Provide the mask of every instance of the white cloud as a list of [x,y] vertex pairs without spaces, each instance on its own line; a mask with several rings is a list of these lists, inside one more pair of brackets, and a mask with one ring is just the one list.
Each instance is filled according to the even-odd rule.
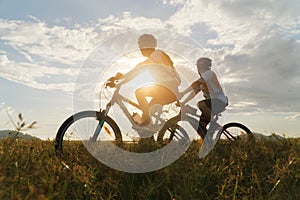
[[286,119],[291,120],[293,120],[300,119],[300,113],[296,113],[296,114],[291,115],[287,117],[286,118]]
[[60,26],[55,26],[49,27],[46,23],[36,19],[33,21],[10,20],[0,19],[0,39],[26,57],[29,61],[33,61],[33,57],[51,62],[57,62],[70,65],[77,65],[94,49],[97,42],[97,34],[93,27],[81,27],[70,29]]
[[[235,0],[229,1],[213,1],[209,2],[200,0],[191,0],[186,2],[173,16],[171,16],[168,22],[177,28],[182,33],[188,35],[192,34],[192,29],[199,23],[206,24],[209,30],[217,34],[215,39],[209,40],[210,44],[234,45],[237,51],[242,50],[238,47],[248,44],[250,39],[262,33],[268,35],[275,25],[279,27],[291,26],[291,25],[295,26],[299,25],[299,20],[300,6],[296,4],[296,1],[291,0],[283,3],[282,1],[278,0],[267,1],[251,0],[239,1]],[[296,5],[292,9],[291,5]]]
[[96,25],[102,32],[106,32],[111,33],[111,32],[118,33],[122,33],[123,31],[135,29],[156,28],[164,28],[166,25],[161,19],[157,18],[148,18],[141,16],[133,17],[130,12],[123,12],[123,14],[122,18],[117,18],[113,16],[110,16],[104,19],[100,19],[98,24]]
[[[0,76],[9,80],[26,85],[30,87],[49,90],[57,89],[69,92],[73,90],[74,82],[77,75],[77,71],[84,59],[90,54],[97,44],[102,38],[97,37],[99,34],[95,31],[93,26],[85,27],[77,25],[72,28],[68,28],[61,26],[49,26],[44,22],[31,15],[30,17],[31,21],[11,20],[0,19],[0,41],[2,40],[6,46],[12,47],[18,53],[24,57],[16,56],[9,51],[2,50],[0,53]],[[58,81],[57,76],[65,76],[64,81]]]
[[[112,16],[82,25],[75,25],[70,28],[55,25],[50,26],[45,22],[33,16],[29,16],[29,21],[0,19],[0,39],[8,46],[12,47],[18,53],[22,55],[24,59],[20,59],[20,56],[13,60],[8,58],[16,57],[9,52],[1,51],[0,56],[1,76],[9,80],[24,84],[33,87],[43,89],[61,89],[65,91],[70,91],[73,84],[67,82],[54,84],[50,83],[47,84],[39,79],[46,77],[50,78],[56,75],[66,76],[66,79],[72,78],[73,82],[77,74],[77,70],[83,62],[101,42],[111,38],[112,36],[130,29],[138,29],[146,26],[154,28],[164,27],[160,19],[150,19],[143,17],[131,17],[130,12],[124,12],[123,18],[117,18]],[[51,80],[55,83],[55,77]]]
[[[213,58],[224,79],[225,86],[229,88],[229,94],[234,98],[233,103],[246,99],[257,104],[250,107],[258,106],[265,107],[265,110],[288,108],[288,103],[300,107],[294,100],[300,96],[293,93],[299,89],[299,84],[295,84],[298,80],[299,74],[298,57],[300,49],[299,44],[300,7],[295,0],[290,0],[283,2],[279,0],[269,0],[265,1],[253,0],[240,1],[236,0],[216,1],[209,2],[201,0],[191,0],[187,1],[177,0],[163,0],[163,5],[178,6],[178,11],[165,22],[158,18],[135,17],[129,12],[124,12],[122,17],[109,16],[103,19],[83,25],[76,25],[71,28],[60,26],[50,26],[35,17],[30,17],[34,21],[0,20],[0,38],[20,53],[25,56],[30,63],[11,60],[2,55],[0,59],[2,66],[2,72],[8,79],[17,81],[43,88],[64,88],[67,83],[47,84],[38,81],[40,77],[51,76],[59,74],[72,74],[68,65],[77,66],[89,55],[99,43],[114,35],[121,33],[127,30],[148,28],[161,29],[176,29],[178,33],[187,36],[194,36],[194,29],[200,34],[206,34],[210,36],[202,52],[189,50],[188,45],[182,51],[194,56],[195,61],[201,52]],[[27,73],[26,68],[34,71],[32,75],[13,74],[17,69]],[[204,26],[203,30],[197,30],[199,24]],[[287,96],[289,100],[282,98]]]
[[186,1],[187,0],[163,0],[163,4],[165,5],[169,5],[173,6],[180,5],[184,4]]
[[[73,77],[77,72],[76,68],[63,68],[43,66],[39,64],[30,63],[24,62],[16,62],[8,59],[7,55],[0,55],[0,72],[1,76],[9,80],[29,86],[34,88],[51,90],[56,89],[71,92],[73,89],[74,83],[70,82],[56,83],[58,84],[52,83],[46,84],[39,80],[39,79],[52,76],[59,75],[63,75],[67,78],[68,77]],[[74,81],[73,79],[70,80]]]
[[[178,29],[183,34],[199,38],[205,37],[208,31],[211,35],[205,46],[205,50],[206,56],[212,57],[217,67],[223,76],[225,86],[228,87],[228,94],[231,98],[231,103],[238,105],[244,105],[243,102],[246,98],[251,102],[255,102],[257,105],[235,106],[239,112],[261,112],[262,110],[266,112],[290,111],[296,108],[300,110],[299,97],[298,92],[300,88],[296,83],[300,74],[299,60],[300,50],[299,35],[300,19],[300,5],[294,0],[285,1],[275,0],[264,1],[254,0],[250,0],[240,1],[236,0],[218,1],[208,1],[191,0],[185,2],[175,14],[171,16],[168,22]],[[163,1],[167,3],[173,4],[177,1]],[[201,24],[207,27],[199,30]],[[194,35],[193,30],[197,30],[198,35]],[[177,5],[181,5],[178,1]]]

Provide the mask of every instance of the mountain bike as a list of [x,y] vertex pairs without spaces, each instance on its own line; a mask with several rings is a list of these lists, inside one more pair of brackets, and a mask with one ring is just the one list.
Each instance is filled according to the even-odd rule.
[[[117,76],[109,79],[106,83],[105,88],[113,88],[115,89],[110,100],[106,105],[105,109],[101,109],[98,111],[88,110],[79,112],[66,119],[57,131],[56,137],[55,150],[63,150],[63,140],[71,140],[75,139],[80,140],[87,140],[92,142],[103,141],[112,141],[118,144],[123,143],[123,137],[120,128],[114,119],[109,116],[109,112],[115,104],[119,106],[131,124],[133,129],[137,131],[141,138],[153,137],[156,133],[156,141],[161,144],[169,143],[172,141],[179,141],[182,139],[189,139],[189,135],[179,123],[184,120],[191,124],[196,131],[198,127],[197,111],[198,110],[188,105],[179,106],[179,113],[169,119],[162,118],[163,113],[168,112],[168,110],[163,110],[161,106],[154,106],[150,111],[151,123],[145,127],[139,126],[135,117],[135,113],[132,113],[124,104],[129,104],[137,109],[141,110],[140,105],[134,102],[120,93],[121,84],[117,84],[118,79]],[[220,114],[214,116],[210,124],[211,128],[213,126],[219,130],[220,135],[230,140],[234,141],[241,138],[245,138],[253,133],[246,127],[242,124],[234,122],[226,124],[222,126],[217,123],[218,118]],[[178,101],[167,106],[171,107],[175,105],[180,105]]]
[[[178,127],[178,123],[183,120],[188,122],[199,135],[203,141],[205,136],[203,133],[203,130],[199,132],[199,123],[200,115],[197,114],[197,109],[192,107],[189,105],[183,105],[179,114],[176,116],[168,120],[163,127],[158,133],[157,142],[161,144],[168,143],[175,137],[176,138],[177,131]],[[222,116],[222,113],[217,113],[213,115],[213,116],[211,121],[209,125],[210,127],[206,135],[208,135],[215,131],[219,132],[218,133],[217,139],[226,139],[232,141],[251,138],[253,135],[249,128],[242,124],[237,122],[231,122],[226,124],[222,126],[218,123],[218,119]]]
[[[139,126],[139,115],[136,113],[131,111],[129,107],[124,104],[130,105],[138,110],[141,110],[140,105],[131,100],[120,93],[121,85],[114,83],[118,80],[114,77],[111,77],[106,83],[105,89],[113,88],[115,89],[110,100],[106,105],[105,109],[101,109],[98,111],[88,110],[79,112],[66,119],[57,131],[55,147],[56,150],[62,150],[63,142],[65,140],[87,140],[92,142],[103,141],[112,141],[118,144],[123,143],[123,136],[120,128],[114,119],[108,115],[110,110],[115,104],[119,106],[127,119],[128,119],[133,129],[139,134],[139,138],[145,138],[152,137],[154,133],[156,133],[164,126],[166,119],[161,117],[163,114],[168,112],[168,110],[163,110],[161,105],[156,105],[150,108],[150,113],[151,123],[146,126]],[[187,133],[181,128],[176,135],[177,137],[181,136],[187,138]],[[175,106],[170,104],[169,107]]]

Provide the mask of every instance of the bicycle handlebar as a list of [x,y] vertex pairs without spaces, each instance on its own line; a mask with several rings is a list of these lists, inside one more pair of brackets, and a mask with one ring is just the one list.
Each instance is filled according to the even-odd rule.
[[106,89],[107,87],[114,88],[119,80],[123,77],[123,74],[121,73],[117,73],[115,76],[111,77],[106,81],[105,85]]

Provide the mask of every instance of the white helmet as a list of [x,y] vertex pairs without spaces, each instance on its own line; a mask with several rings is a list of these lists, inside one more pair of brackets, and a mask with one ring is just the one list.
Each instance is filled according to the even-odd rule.
[[212,64],[212,60],[210,58],[204,57],[202,57],[198,59],[196,64],[199,71],[199,69],[210,69]]

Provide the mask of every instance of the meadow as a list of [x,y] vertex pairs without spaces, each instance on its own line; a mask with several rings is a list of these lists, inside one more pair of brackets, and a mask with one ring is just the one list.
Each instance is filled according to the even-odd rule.
[[[205,199],[300,199],[300,139],[291,139],[286,139],[250,141],[242,141],[236,142],[220,141],[204,159],[198,158],[199,143],[194,142],[184,154],[176,161],[167,167],[153,172],[137,174],[122,172],[109,168],[92,157],[82,144],[78,142],[69,142],[64,144],[64,154],[59,156],[55,153],[53,141],[26,140],[16,139],[18,140],[6,139],[0,140],[0,199],[125,199]],[[141,144],[136,144],[138,148],[152,148]]]

